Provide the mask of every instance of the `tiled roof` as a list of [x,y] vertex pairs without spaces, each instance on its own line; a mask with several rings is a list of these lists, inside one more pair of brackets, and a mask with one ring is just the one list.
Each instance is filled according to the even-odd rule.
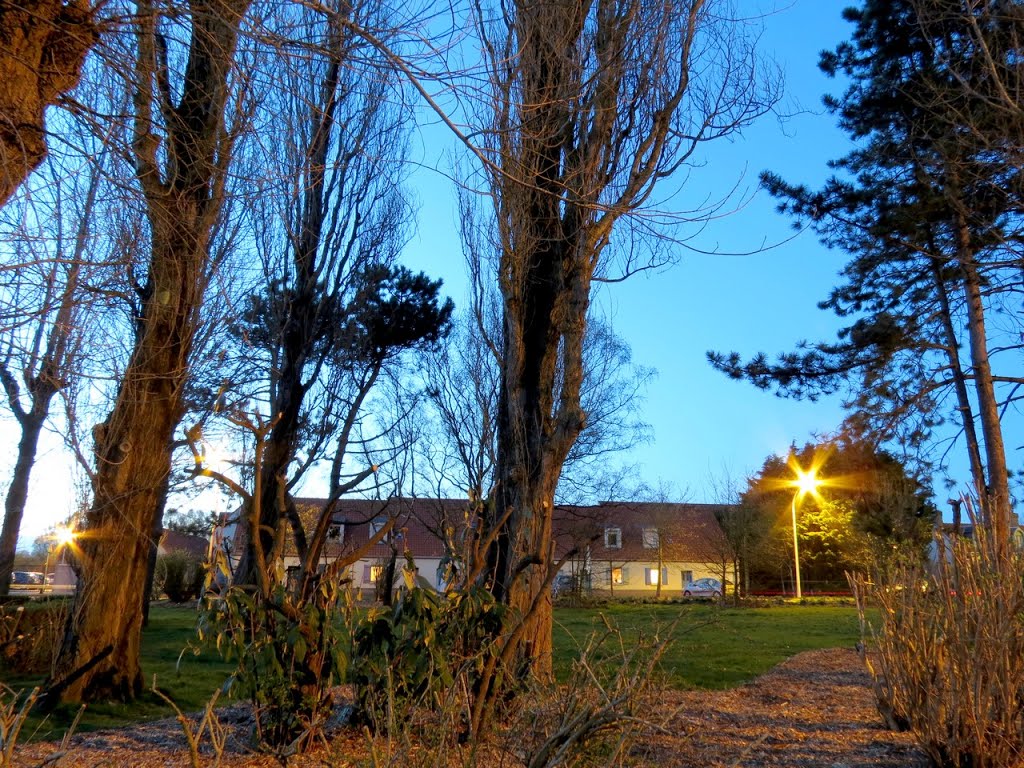
[[[574,547],[581,549],[589,544],[593,560],[626,561],[656,560],[658,549],[644,546],[644,529],[650,529],[646,542],[650,545],[655,531],[661,540],[664,560],[716,563],[733,556],[715,516],[722,505],[624,502],[604,502],[593,506],[557,506],[554,524],[557,555],[562,557]],[[465,500],[450,499],[394,498],[385,500],[347,499],[337,501],[332,520],[340,535],[329,539],[324,555],[333,558],[361,547],[373,536],[375,521],[383,522],[393,515],[396,520],[392,532],[400,555],[407,549],[417,558],[441,558],[445,551],[439,532],[446,528],[456,535],[468,524],[469,503]],[[317,498],[296,498],[295,502],[307,533],[311,533],[325,501]],[[392,543],[386,542],[373,546],[367,555],[369,559],[389,557]],[[606,547],[605,529],[619,528],[621,547]],[[288,553],[294,555],[295,551],[289,535]]]
[[[658,546],[660,542],[663,560],[697,563],[717,563],[732,558],[732,551],[716,518],[716,513],[726,507],[722,505],[649,502],[603,502],[595,506],[559,508],[556,524],[559,553],[565,553],[573,543],[579,544],[589,539],[591,559],[603,561],[640,561],[657,559]],[[618,546],[615,545],[614,529],[618,529]]]
[[[375,524],[381,524],[393,517],[395,521],[391,534],[400,554],[407,549],[419,558],[439,558],[445,553],[440,532],[447,528],[458,528],[465,525],[468,502],[464,500],[408,498],[374,499],[343,498],[336,502],[331,525],[336,526],[337,536],[329,536],[323,555],[329,559],[363,547],[377,531]],[[300,497],[294,500],[307,535],[312,534],[324,504],[325,499]],[[392,551],[389,537],[387,541],[374,545],[367,554],[369,559],[389,557]],[[246,527],[239,525],[236,529],[234,546],[240,549]],[[288,555],[295,555],[294,541],[289,532],[286,545]]]
[[166,553],[177,551],[182,551],[199,558],[205,558],[208,552],[209,542],[206,538],[182,533],[172,530],[164,530],[160,540],[160,548]]

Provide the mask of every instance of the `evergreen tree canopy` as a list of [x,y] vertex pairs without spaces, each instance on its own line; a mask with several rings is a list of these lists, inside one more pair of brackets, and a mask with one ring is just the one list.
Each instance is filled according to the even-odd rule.
[[741,499],[741,505],[758,510],[772,520],[776,532],[772,537],[783,545],[787,560],[792,557],[791,540],[791,504],[799,491],[794,482],[798,468],[806,472],[813,468],[820,483],[815,493],[799,494],[797,516],[802,568],[807,578],[843,584],[845,571],[869,569],[895,552],[923,554],[938,512],[931,500],[931,493],[893,456],[861,442],[842,441],[824,445],[807,444],[798,450],[794,447],[788,457],[770,456],[750,482]]
[[[821,55],[820,66],[828,75],[845,77],[850,85],[840,97],[825,97],[825,103],[854,143],[852,151],[829,165],[837,172],[817,191],[764,172],[762,182],[799,229],[808,225],[827,246],[845,251],[850,259],[841,273],[843,280],[819,306],[849,320],[834,341],[806,343],[772,361],[762,352],[745,362],[738,353],[708,353],[712,366],[782,395],[809,398],[844,390],[851,414],[848,428],[857,434],[911,451],[928,445],[936,426],[952,418],[966,434],[976,487],[998,487],[998,464],[1004,463],[997,415],[1021,380],[991,370],[1002,362],[999,352],[1018,358],[1021,324],[1013,307],[1019,304],[1022,178],[1022,120],[996,104],[992,93],[999,82],[1016,92],[1024,78],[1016,36],[1023,18],[1020,3],[990,2],[965,5],[951,0],[869,0],[843,14],[855,27],[851,40]],[[973,433],[975,419],[982,423],[987,457]],[[993,314],[1000,317],[998,345],[991,321]]]

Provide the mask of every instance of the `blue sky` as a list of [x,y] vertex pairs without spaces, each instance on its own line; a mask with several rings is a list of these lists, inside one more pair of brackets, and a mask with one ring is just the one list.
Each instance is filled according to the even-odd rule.
[[[602,288],[594,300],[603,314],[612,316],[616,332],[630,343],[636,363],[658,370],[642,408],[643,418],[654,427],[654,440],[623,458],[639,465],[642,479],[652,486],[670,483],[686,501],[714,501],[708,477],[744,479],[771,453],[784,453],[792,441],[802,442],[835,429],[843,418],[837,399],[812,403],[781,400],[744,382],[732,382],[709,366],[704,356],[708,350],[773,353],[791,349],[797,340],[827,338],[838,327],[832,315],[816,309],[816,302],[825,297],[843,263],[842,256],[822,248],[810,232],[794,236],[790,221],[775,213],[773,200],[756,190],[758,173],[769,168],[794,181],[815,183],[827,177],[826,161],[845,153],[848,142],[821,105],[821,95],[838,87],[817,70],[818,52],[845,39],[849,26],[839,15],[848,2],[833,0],[799,0],[758,5],[779,10],[765,17],[762,47],[785,71],[786,90],[778,111],[792,115],[784,120],[767,117],[736,139],[707,145],[703,166],[691,172],[682,194],[697,197],[720,195],[738,183],[736,201],[741,210],[711,223],[693,242],[699,249],[723,255],[703,255],[680,248],[675,266]],[[464,298],[465,287],[451,183],[441,174],[424,171],[415,178],[420,204],[420,229],[405,258],[411,265],[442,277],[457,304]],[[422,143],[418,149],[425,167],[438,162],[439,146]],[[430,131],[427,139],[444,141],[443,133]],[[774,248],[750,255],[726,255],[752,252],[774,243]]]
[[[716,195],[738,183],[739,211],[711,223],[693,242],[701,250],[722,255],[704,255],[680,249],[675,266],[600,289],[595,300],[604,315],[612,315],[616,331],[630,343],[636,363],[658,370],[642,408],[642,417],[654,427],[654,441],[632,451],[624,460],[639,465],[640,479],[653,486],[672,484],[680,501],[717,501],[710,479],[727,475],[740,482],[759,468],[766,457],[836,429],[843,416],[836,398],[813,403],[781,400],[746,383],[730,381],[707,365],[706,350],[773,353],[791,349],[797,340],[830,338],[837,326],[835,319],[815,306],[835,283],[844,255],[823,249],[810,232],[794,235],[789,220],[775,213],[773,200],[756,191],[758,173],[769,168],[789,180],[817,184],[828,174],[826,162],[847,152],[848,142],[821,105],[821,95],[841,89],[817,70],[818,52],[847,38],[851,27],[839,17],[845,0],[739,0],[744,10],[777,8],[766,18],[762,49],[783,68],[787,85],[780,111],[792,115],[783,121],[767,117],[735,140],[708,146],[703,166],[688,177],[684,195]],[[454,187],[447,176],[454,144],[442,127],[427,125],[415,140],[414,154],[422,165],[412,179],[420,203],[418,231],[405,253],[407,265],[444,279],[447,293],[459,304],[464,303],[466,283],[457,226]],[[51,438],[37,467],[22,540],[25,544],[71,512],[76,503],[66,459]],[[9,424],[0,424],[0,439],[17,440]]]

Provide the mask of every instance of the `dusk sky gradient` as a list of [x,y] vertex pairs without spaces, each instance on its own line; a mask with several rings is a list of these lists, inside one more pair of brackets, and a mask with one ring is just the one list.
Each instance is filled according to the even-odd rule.
[[[842,84],[828,79],[817,69],[818,53],[847,38],[852,27],[839,16],[846,0],[738,0],[743,12],[778,9],[765,17],[761,49],[785,71],[785,97],[778,110],[792,116],[782,119],[766,116],[737,139],[706,145],[703,167],[692,169],[679,194],[678,201],[720,197],[736,184],[735,212],[711,222],[689,243],[704,254],[680,246],[674,266],[600,288],[594,302],[632,348],[635,363],[658,370],[642,406],[642,418],[653,426],[653,441],[632,451],[623,461],[638,464],[642,480],[653,486],[672,484],[679,501],[719,502],[709,478],[743,480],[758,469],[769,454],[784,454],[791,443],[801,444],[838,427],[843,416],[837,397],[813,403],[780,399],[745,382],[733,382],[711,368],[704,357],[708,350],[774,354],[793,349],[797,341],[829,339],[839,325],[835,317],[815,307],[834,284],[846,257],[822,247],[811,232],[794,233],[789,219],[775,213],[775,201],[756,189],[758,173],[770,169],[790,181],[817,185],[828,176],[827,161],[847,153],[850,143],[821,105],[822,94],[842,92]],[[454,187],[447,176],[455,146],[440,126],[432,125],[413,141],[413,154],[423,166],[412,179],[419,203],[418,231],[406,250],[405,264],[445,280],[445,292],[460,306],[465,304],[467,286],[458,234]],[[71,461],[51,437],[37,466],[21,538],[23,546],[71,512],[76,500],[68,478]],[[8,462],[12,464],[17,436],[10,424],[0,424],[0,437],[8,442]],[[956,454],[951,461],[957,483],[967,487],[966,467]],[[1024,440],[1008,433],[1010,451]]]

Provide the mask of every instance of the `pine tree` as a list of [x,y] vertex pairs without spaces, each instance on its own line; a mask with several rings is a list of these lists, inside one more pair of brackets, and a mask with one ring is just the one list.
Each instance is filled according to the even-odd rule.
[[744,364],[738,355],[709,354],[712,364],[727,374],[788,395],[811,398],[849,385],[850,426],[863,436],[885,441],[897,434],[905,449],[925,445],[950,410],[965,435],[974,485],[986,518],[1007,536],[1011,509],[1000,413],[1006,397],[996,383],[1018,384],[1021,380],[993,374],[989,320],[1020,286],[1019,257],[1011,250],[1020,226],[1021,185],[1019,131],[986,97],[985,70],[978,61],[983,48],[973,29],[985,29],[984,50],[1001,61],[1006,78],[1021,77],[1005,28],[1020,26],[1016,4],[992,3],[975,8],[973,17],[958,12],[960,2],[933,2],[947,11],[924,16],[915,0],[870,0],[843,15],[856,26],[851,40],[822,55],[820,66],[827,74],[850,79],[844,95],[824,100],[855,144],[855,149],[830,165],[838,172],[819,191],[787,183],[770,172],[761,176],[766,189],[781,200],[780,210],[811,226],[825,244],[850,254],[841,283],[820,306],[850,320],[834,342],[813,344],[770,363],[762,353]]

